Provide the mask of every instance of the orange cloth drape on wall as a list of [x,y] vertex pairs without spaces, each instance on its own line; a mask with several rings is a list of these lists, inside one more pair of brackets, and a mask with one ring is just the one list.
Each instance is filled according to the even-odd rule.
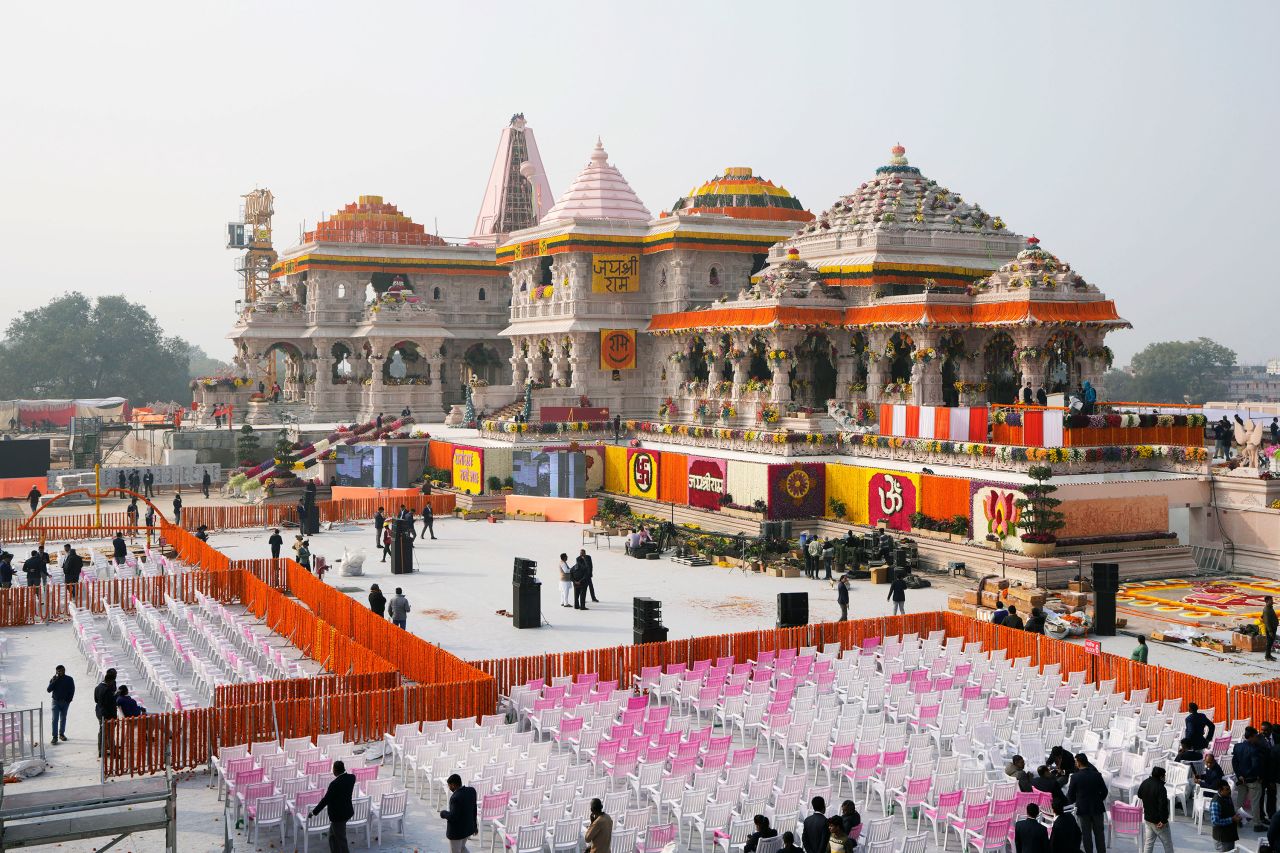
[[432,467],[452,471],[453,459],[453,443],[431,440],[428,447],[428,464]]
[[662,452],[660,456],[659,499],[664,502],[679,504],[688,504],[688,488],[687,457],[684,453]]
[[931,518],[941,520],[950,519],[957,515],[969,516],[971,511],[970,496],[970,481],[963,479],[921,474],[921,494],[919,502],[919,510]]

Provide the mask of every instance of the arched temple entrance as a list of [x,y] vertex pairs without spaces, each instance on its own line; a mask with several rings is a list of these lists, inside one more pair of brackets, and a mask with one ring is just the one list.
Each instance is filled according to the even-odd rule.
[[1017,397],[1022,375],[1014,359],[1015,345],[1013,339],[1006,333],[1001,332],[993,336],[987,343],[983,351],[984,369],[984,380],[988,386],[988,400],[994,404],[1009,404],[1018,402]]

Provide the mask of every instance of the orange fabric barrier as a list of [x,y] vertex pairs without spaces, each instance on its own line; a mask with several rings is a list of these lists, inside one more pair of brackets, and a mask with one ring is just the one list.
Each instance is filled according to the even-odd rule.
[[166,595],[190,603],[194,602],[196,590],[225,604],[238,599],[241,587],[239,572],[217,572],[188,572],[177,575],[80,582],[74,585],[50,584],[40,587],[14,587],[0,590],[0,627],[67,621],[70,617],[70,605],[95,613],[104,612],[104,600],[129,612],[134,610],[134,598],[164,608]]
[[0,479],[0,498],[26,498],[30,492],[33,486],[39,489],[43,494],[47,486],[47,477],[7,478]]
[[688,503],[688,460],[685,454],[663,451],[660,455],[660,474],[658,479],[659,493],[658,499],[663,502],[683,505]]
[[430,440],[428,447],[428,466],[452,472],[454,445],[449,442]]
[[931,518],[942,520],[951,518],[957,515],[970,516],[970,481],[961,479],[925,474],[921,476],[921,493],[919,510]]
[[595,517],[597,510],[597,500],[593,498],[583,499],[561,498],[551,498],[510,494],[505,497],[505,510],[510,515],[520,512],[531,514],[542,514],[548,522],[571,522],[584,524],[589,523]]

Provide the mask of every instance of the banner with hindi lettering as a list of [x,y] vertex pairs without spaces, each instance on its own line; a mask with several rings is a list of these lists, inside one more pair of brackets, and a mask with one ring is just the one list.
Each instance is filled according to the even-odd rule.
[[595,254],[592,260],[592,292],[613,294],[622,293],[635,293],[640,291],[639,257],[636,253],[617,255]]
[[599,342],[600,352],[600,370],[625,370],[634,369],[636,365],[636,331],[632,329],[601,329]]
[[688,462],[687,476],[688,488],[688,502],[690,506],[718,511],[721,499],[727,492],[727,469],[726,460],[712,457],[696,457],[690,456]]

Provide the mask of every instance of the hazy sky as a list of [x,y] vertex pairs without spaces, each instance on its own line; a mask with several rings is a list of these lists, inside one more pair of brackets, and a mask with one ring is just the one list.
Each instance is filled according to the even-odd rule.
[[714,3],[8,3],[1,12],[0,246],[5,260],[5,319],[67,290],[122,294],[147,304],[167,327],[225,358],[238,285],[223,233],[245,191],[264,185],[276,193],[276,248],[295,244],[300,227],[362,194],[379,194],[445,237],[466,237],[472,229],[500,129],[521,110],[534,128],[555,194],[584,166],[597,134],[639,195],[654,213],[727,165],[745,165],[786,186],[816,213],[866,179],[900,140],[913,165],[1056,253],[1108,293],[1136,328],[1110,339],[1122,362],[1148,341],[1208,335],[1236,348],[1243,362],[1280,356],[1275,248],[1280,10],[1277,2],[1118,2]]

